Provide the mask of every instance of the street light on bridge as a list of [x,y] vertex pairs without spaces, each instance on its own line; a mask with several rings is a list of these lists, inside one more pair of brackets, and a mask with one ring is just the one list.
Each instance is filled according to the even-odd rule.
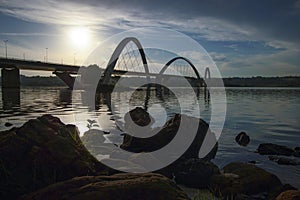
[[7,44],[8,40],[3,40],[3,41],[5,45],[5,50],[6,60],[7,58]]
[[45,62],[48,62],[48,48],[45,48],[46,50]]

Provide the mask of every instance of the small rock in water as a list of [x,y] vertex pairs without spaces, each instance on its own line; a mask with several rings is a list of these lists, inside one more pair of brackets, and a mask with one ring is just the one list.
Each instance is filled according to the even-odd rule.
[[300,165],[300,160],[296,159],[282,157],[276,156],[269,156],[269,160],[276,162],[281,165]]
[[9,127],[13,125],[12,123],[7,122],[3,125],[6,127]]
[[294,150],[296,151],[294,153],[293,156],[298,157],[300,157],[300,147],[296,147]]
[[242,146],[246,146],[248,145],[250,141],[250,137],[244,132],[240,132],[236,137],[235,140],[238,144]]
[[264,144],[260,144],[257,150],[259,154],[264,155],[281,155],[290,156],[294,154],[294,150],[285,146],[269,143],[262,143]]
[[254,160],[252,160],[247,162],[250,164],[257,164],[258,162]]

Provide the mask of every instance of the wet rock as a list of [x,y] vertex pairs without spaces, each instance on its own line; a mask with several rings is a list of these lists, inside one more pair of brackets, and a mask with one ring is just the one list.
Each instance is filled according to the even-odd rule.
[[278,200],[300,200],[300,191],[298,190],[289,190],[284,192],[283,192],[275,199]]
[[139,138],[146,138],[150,136],[151,134],[152,129],[151,127],[152,125],[155,121],[146,110],[140,107],[136,107],[136,108],[132,110],[125,114],[124,119],[124,131]]
[[9,127],[13,125],[12,123],[8,122],[7,121],[4,125],[5,127]]
[[238,175],[238,177],[227,177],[222,174],[220,175],[215,175],[212,179],[211,183],[211,187],[216,193],[217,196],[219,192],[225,198],[230,198],[235,197],[239,194],[243,194],[249,196],[251,196],[263,193],[267,193],[267,194],[275,188],[282,186],[280,181],[277,176],[268,172],[263,169],[256,167],[255,165],[243,163],[231,163],[223,168],[224,174],[229,173]]
[[300,161],[299,159],[295,159],[283,157],[277,156],[269,156],[269,160],[276,162],[281,165],[300,165]]
[[252,160],[247,162],[250,164],[257,164],[258,162],[254,160]]
[[257,150],[259,154],[264,155],[281,155],[290,156],[294,154],[294,150],[285,146],[269,143],[262,143],[264,144],[260,144]]
[[96,129],[91,129],[87,131],[86,131],[82,137],[81,138],[82,141],[86,148],[95,156],[95,155],[103,153],[103,148],[105,148],[104,142],[105,141],[104,132],[100,130]]
[[93,176],[79,177],[63,182],[55,184],[25,196],[20,199],[25,200],[33,199],[38,200],[42,200],[63,199],[65,200],[88,199],[123,200],[141,199],[146,200],[161,199],[184,200],[189,200],[188,196],[173,182],[169,179],[161,175],[148,173],[149,174],[118,174],[110,176]]
[[215,175],[220,173],[218,167],[209,161],[205,161],[201,159],[190,159],[183,162],[181,162],[177,168],[174,173],[176,183],[186,185],[184,186],[195,188],[208,188],[210,183],[210,179]]
[[250,141],[250,137],[244,132],[240,132],[235,138],[235,140],[238,144],[242,146],[246,146],[248,145]]
[[[206,122],[201,119],[191,117],[184,115],[176,114],[159,130],[155,129],[149,130],[149,135],[154,135],[146,138],[140,138],[132,136],[128,134],[124,134],[123,144],[120,147],[124,150],[137,153],[144,152],[152,152],[160,149],[164,147],[168,144],[173,140],[177,133],[179,128],[186,134],[185,138],[194,138],[191,144],[188,148],[183,155],[177,155],[186,158],[184,159],[194,158],[198,158],[199,151],[201,147],[205,137],[208,136],[210,144],[216,144],[213,148],[208,150],[208,154],[203,158],[210,161],[215,155],[217,151],[217,145],[216,140],[214,134],[210,131],[209,126]],[[190,132],[191,125],[195,124],[199,124],[197,132],[195,137],[191,136],[191,130]],[[181,126],[180,124],[181,120],[183,120],[188,123]],[[172,152],[176,152],[175,148]]]
[[50,115],[46,115],[30,120],[21,127],[1,132],[0,137],[0,199],[13,199],[20,195],[60,181],[62,181],[76,176],[89,175],[105,174],[107,167],[99,162],[89,153],[81,142],[77,128],[73,125],[65,125],[57,118]]
[[130,120],[139,126],[148,126],[153,124],[154,122],[154,120],[146,110],[140,107],[136,107],[136,108],[132,110],[125,114],[124,119],[126,123],[127,121],[127,126],[129,123]]

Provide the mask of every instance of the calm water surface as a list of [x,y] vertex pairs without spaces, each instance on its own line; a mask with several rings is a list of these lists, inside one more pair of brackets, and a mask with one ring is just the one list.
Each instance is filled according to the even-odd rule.
[[[248,161],[253,160],[258,161],[258,166],[278,175],[284,183],[289,183],[300,189],[300,167],[280,165],[268,160],[268,156],[262,156],[254,153],[260,143],[269,142],[288,146],[293,148],[300,145],[300,88],[226,88],[227,102],[227,115],[223,131],[219,141],[219,149],[216,157],[213,161],[221,167],[233,161]],[[0,130],[6,130],[5,123],[9,122],[16,126],[20,126],[29,119],[35,118],[47,113],[57,116],[65,123],[77,123],[82,135],[87,129],[87,118],[92,119],[98,119],[100,122],[100,128],[111,132],[107,139],[115,143],[122,143],[122,138],[120,132],[116,129],[115,120],[122,120],[123,113],[121,108],[127,106],[123,99],[129,98],[127,92],[123,92],[111,95],[107,94],[99,94],[96,98],[96,105],[91,107],[86,99],[83,91],[71,91],[64,88],[31,87],[29,88],[21,88],[20,93],[16,92],[0,93]],[[153,115],[156,120],[155,126],[161,126],[171,116],[180,110],[178,102],[174,95],[170,94],[165,94],[162,99],[155,97],[155,91],[151,91],[150,99],[147,104],[149,112]],[[201,90],[198,100],[200,105],[201,117],[209,122],[211,113],[209,97],[205,95]],[[130,104],[130,108],[145,105],[145,91],[136,91],[131,99]],[[250,144],[246,147],[241,147],[234,142],[235,136],[242,131],[246,131],[251,138]],[[189,115],[196,116],[194,109],[195,104],[194,99],[185,96],[186,103],[183,108]],[[111,102],[119,106],[120,110],[116,115],[112,115],[109,106]],[[177,89],[181,95],[185,95],[185,89]]]

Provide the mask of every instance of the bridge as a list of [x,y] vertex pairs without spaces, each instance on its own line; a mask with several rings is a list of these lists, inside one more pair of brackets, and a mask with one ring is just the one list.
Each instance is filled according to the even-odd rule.
[[[169,61],[163,66],[161,68],[149,67],[147,57],[141,44],[137,38],[129,37],[124,39],[118,44],[111,57],[105,69],[99,69],[102,73],[99,83],[103,88],[110,85],[111,76],[121,76],[125,74],[133,76],[146,76],[147,80],[152,77],[156,77],[157,83],[160,84],[163,78],[168,78],[182,76],[181,73],[188,79],[193,82],[195,86],[206,86],[205,81],[206,79],[210,78],[210,73],[209,68],[205,68],[205,77],[201,78],[197,69],[191,61],[184,57],[175,57]],[[79,66],[35,61],[31,61],[15,59],[0,58],[0,67],[2,71],[2,89],[11,88],[20,88],[20,82],[19,78],[20,74],[20,70],[34,70],[49,71],[58,76],[69,88],[73,88],[75,77],[79,75],[82,76],[78,72],[80,68],[88,70],[88,66]],[[178,60],[182,61],[187,65],[177,66],[178,74],[166,74],[167,69]],[[136,68],[143,68],[137,71]]]

